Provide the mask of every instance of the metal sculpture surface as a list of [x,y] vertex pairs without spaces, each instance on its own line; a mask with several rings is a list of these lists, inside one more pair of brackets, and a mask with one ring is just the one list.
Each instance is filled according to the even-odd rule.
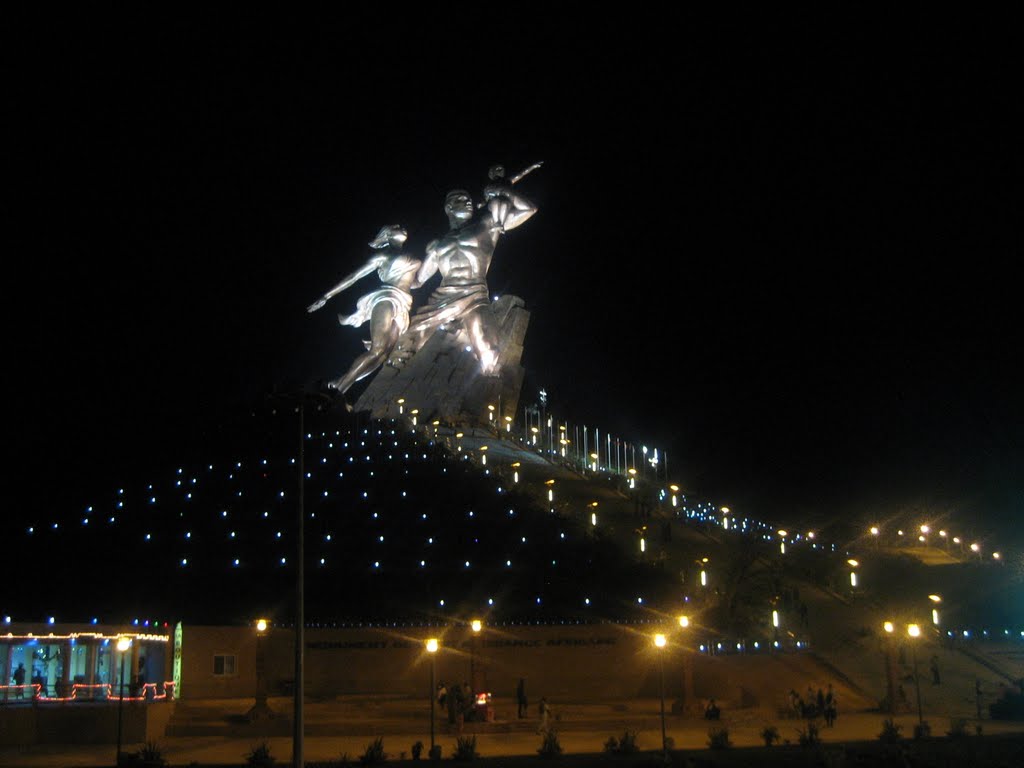
[[358,357],[343,376],[328,382],[328,386],[343,395],[356,382],[373,372],[385,362],[401,336],[409,327],[412,302],[411,290],[419,286],[417,275],[423,261],[407,256],[402,250],[408,236],[406,230],[398,225],[389,225],[382,228],[369,246],[379,252],[372,255],[364,265],[349,275],[310,306],[306,311],[313,312],[323,307],[329,299],[350,287],[376,270],[382,284],[380,288],[361,297],[357,302],[355,313],[345,316],[339,315],[339,324],[357,327],[368,322],[370,334],[366,352]]
[[478,210],[467,191],[459,189],[450,191],[445,198],[444,210],[449,220],[449,232],[426,246],[426,255],[416,280],[416,285],[423,285],[439,271],[442,278],[426,304],[414,313],[409,326],[416,335],[415,349],[419,349],[435,331],[457,320],[462,322],[484,375],[496,374],[499,352],[486,277],[500,234],[519,226],[536,213],[537,208],[531,201],[515,192],[512,184],[541,164],[537,163],[510,181],[504,180],[504,171],[498,166],[492,168],[490,184],[485,188],[483,205]]

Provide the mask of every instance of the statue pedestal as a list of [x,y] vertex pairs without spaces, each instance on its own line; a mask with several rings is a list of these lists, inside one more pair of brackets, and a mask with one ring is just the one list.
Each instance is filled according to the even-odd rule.
[[493,405],[499,424],[507,416],[515,416],[525,371],[520,364],[529,315],[522,300],[513,296],[504,296],[490,305],[499,331],[499,349],[498,376],[481,375],[479,361],[470,349],[466,333],[461,327],[436,331],[418,352],[410,353],[413,342],[412,334],[403,335],[390,358],[375,375],[366,389],[353,405],[356,412],[369,412],[373,418],[390,419],[409,414],[412,409],[418,409],[418,424],[425,425],[437,420],[443,423],[494,427],[489,420],[488,405]]

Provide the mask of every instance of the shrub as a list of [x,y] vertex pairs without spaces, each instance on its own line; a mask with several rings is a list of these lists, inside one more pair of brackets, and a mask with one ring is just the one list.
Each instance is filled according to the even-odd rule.
[[619,741],[618,754],[633,754],[639,752],[638,739],[638,735],[636,731],[632,731],[626,730]]
[[438,744],[433,745],[429,752],[429,759],[432,761],[439,761],[441,758],[441,746]]
[[537,751],[541,758],[554,758],[558,757],[562,754],[563,749],[559,741],[556,730],[548,729],[543,735],[541,744]]
[[779,739],[779,734],[778,729],[774,726],[769,725],[762,730],[760,734],[763,741],[766,747],[772,747]]
[[725,749],[732,746],[729,736],[729,731],[727,727],[715,727],[708,730],[709,737],[708,742],[708,746],[712,749]]
[[806,729],[798,730],[798,741],[800,745],[806,747],[815,746],[821,743],[819,731],[817,724],[812,721],[808,721]]
[[142,748],[140,748],[136,754],[136,763],[143,766],[166,766],[168,762],[164,759],[161,749],[155,741],[147,741]]
[[637,732],[626,730],[620,740],[613,736],[608,739],[604,745],[604,752],[611,754],[636,754],[639,750],[637,739]]
[[914,739],[923,739],[931,736],[931,729],[928,722],[922,722],[915,725],[914,730]]
[[378,765],[386,761],[388,756],[384,750],[382,737],[378,737],[368,745],[363,755],[361,756],[359,761],[361,765]]
[[268,743],[264,741],[254,746],[246,756],[245,754],[246,764],[255,768],[268,768],[276,763],[276,758],[272,755],[270,747]]
[[471,736],[459,736],[452,756],[454,760],[461,761],[472,761],[478,757],[476,745],[476,738],[474,734]]
[[900,741],[901,737],[900,733],[902,728],[899,724],[895,723],[892,718],[883,719],[882,730],[878,735],[879,740],[886,743],[894,743]]
[[967,722],[965,718],[950,718],[950,728],[946,734],[950,739],[963,738],[968,735]]

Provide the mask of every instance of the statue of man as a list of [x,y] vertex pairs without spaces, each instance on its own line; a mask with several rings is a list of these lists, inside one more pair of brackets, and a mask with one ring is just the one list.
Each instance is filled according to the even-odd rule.
[[371,373],[383,364],[394,348],[400,336],[408,328],[412,301],[411,289],[417,288],[416,275],[423,262],[406,255],[402,250],[407,238],[407,231],[399,225],[389,225],[382,228],[369,246],[376,251],[359,269],[347,276],[308,308],[308,313],[320,309],[331,298],[375,271],[382,284],[379,288],[363,296],[358,300],[355,312],[346,316],[339,315],[339,324],[357,327],[369,322],[370,340],[366,345],[367,351],[356,359],[344,375],[328,383],[328,387],[344,395],[353,384]]
[[442,280],[428,300],[412,317],[409,327],[418,335],[415,346],[418,350],[435,330],[450,323],[461,321],[485,375],[497,374],[498,346],[497,331],[490,307],[490,300],[486,277],[499,236],[529,219],[537,210],[533,203],[513,190],[512,184],[526,173],[517,175],[511,182],[492,176],[492,183],[485,188],[483,206],[477,210],[468,192],[458,189],[450,191],[446,196],[444,208],[449,220],[450,232],[427,245],[425,258],[417,276],[416,285],[422,285],[437,272],[441,272]]

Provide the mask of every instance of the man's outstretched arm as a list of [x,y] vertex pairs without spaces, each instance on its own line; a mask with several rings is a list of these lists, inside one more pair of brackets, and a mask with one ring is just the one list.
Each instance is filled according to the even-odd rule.
[[527,220],[537,212],[537,207],[533,202],[516,192],[510,184],[490,186],[485,194],[489,198],[488,207],[493,221],[505,231],[516,228]]

